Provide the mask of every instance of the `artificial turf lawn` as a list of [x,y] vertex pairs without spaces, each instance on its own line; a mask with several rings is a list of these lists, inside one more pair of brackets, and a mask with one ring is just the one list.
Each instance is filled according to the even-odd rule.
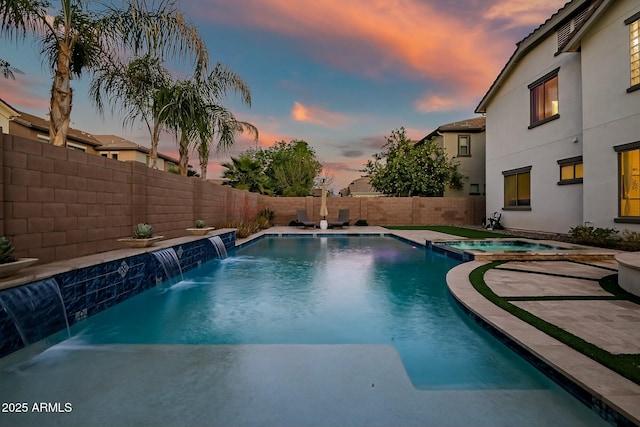
[[493,238],[512,238],[515,236],[482,230],[469,229],[464,227],[448,226],[388,226],[384,228],[395,230],[427,230],[439,232],[458,236],[472,239]]
[[[494,304],[572,348],[586,355],[601,364],[618,373],[628,379],[640,385],[640,354],[626,354],[614,355],[554,325],[547,322],[512,304],[507,300],[494,293],[486,284],[484,280],[485,272],[503,263],[498,261],[479,267],[470,273],[469,278],[475,289]],[[617,283],[617,275],[613,274],[600,280],[600,285],[607,291],[612,293],[619,299],[625,299],[636,303],[640,302],[640,298],[634,296],[621,289]]]

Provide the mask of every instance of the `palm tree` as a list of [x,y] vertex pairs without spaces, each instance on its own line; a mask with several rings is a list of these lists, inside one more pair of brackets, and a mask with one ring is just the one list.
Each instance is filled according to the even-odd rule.
[[55,145],[65,145],[72,106],[71,80],[75,76],[79,77],[84,70],[92,71],[126,52],[141,53],[182,54],[194,52],[197,63],[204,68],[208,61],[208,52],[195,27],[187,22],[183,14],[179,12],[172,0],[160,0],[149,7],[145,0],[125,0],[122,8],[107,5],[91,8],[88,0],[59,0],[59,7],[52,17],[51,10],[53,6],[49,0],[0,0],[0,35],[23,40],[28,33],[40,37],[43,53],[47,58],[53,74],[50,107],[50,140]]
[[108,63],[96,71],[90,87],[90,97],[101,113],[104,109],[102,98],[107,97],[112,109],[119,103],[124,111],[124,125],[131,124],[138,120],[142,120],[147,127],[151,138],[150,168],[157,169],[157,151],[161,127],[160,116],[162,112],[157,100],[158,93],[171,85],[171,75],[163,66],[159,58],[150,54],[146,54],[133,60],[127,64],[115,63]]
[[262,162],[248,155],[242,155],[238,157],[231,157],[231,162],[222,163],[222,166],[228,169],[223,172],[223,178],[228,179],[228,184],[235,188],[269,195],[273,193],[268,187],[269,180],[264,171],[264,166]]
[[160,90],[157,96],[157,105],[161,107],[162,113],[160,117],[161,122],[175,134],[179,152],[179,167],[181,175],[187,176],[189,153],[191,142],[196,136],[198,127],[202,127],[204,107],[198,88],[194,81],[190,80],[177,80],[170,86]]
[[202,79],[202,69],[196,69],[194,78],[175,82],[173,86],[161,92],[158,97],[158,107],[162,106],[161,120],[175,132],[179,147],[181,174],[186,174],[189,152],[192,147],[196,148],[199,154],[201,170],[201,179],[206,180],[207,165],[212,143],[216,139],[216,149],[221,150],[226,150],[234,144],[236,134],[245,131],[252,135],[257,141],[258,131],[256,127],[249,123],[237,120],[231,111],[221,105],[222,100],[228,91],[232,90],[241,93],[243,102],[249,105],[251,101],[249,87],[236,73],[219,64],[215,68],[207,77]]
[[251,106],[251,95],[249,85],[235,72],[218,63],[211,73],[202,81],[200,71],[196,71],[196,79],[203,90],[202,94],[206,101],[208,120],[202,123],[204,127],[198,130],[199,141],[197,146],[201,170],[201,179],[206,180],[207,168],[212,143],[217,135],[216,148],[219,152],[228,150],[235,142],[235,134],[245,132],[254,137],[254,141],[258,141],[258,129],[253,125],[247,122],[237,120],[232,113],[221,105],[222,101],[229,91],[240,93],[242,101],[245,105]]
[[20,74],[24,74],[22,71],[16,68],[11,66],[10,63],[5,60],[1,59],[0,60],[0,73],[4,78],[9,79],[15,80],[15,76],[14,73]]
[[200,175],[202,180],[206,180],[208,163],[210,155],[211,146],[216,134],[217,138],[216,148],[219,152],[224,151],[231,147],[235,143],[235,134],[246,132],[253,137],[256,142],[258,139],[258,129],[253,125],[247,122],[241,121],[237,121],[231,112],[223,107],[216,105],[208,106],[209,114],[209,120],[203,124],[205,127],[198,132],[199,140],[197,147],[201,171]]

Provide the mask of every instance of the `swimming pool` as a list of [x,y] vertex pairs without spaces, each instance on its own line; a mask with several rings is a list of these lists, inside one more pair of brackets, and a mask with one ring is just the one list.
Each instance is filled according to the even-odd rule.
[[[39,361],[25,363],[10,380],[0,382],[13,390],[47,386],[24,371],[54,367],[56,372],[68,372],[58,368],[59,364],[91,367],[83,376],[98,373],[126,395],[132,386],[125,379],[111,380],[111,376],[119,377],[121,368],[103,372],[102,361],[107,359],[112,363],[139,351],[144,357],[136,357],[136,371],[148,371],[145,361],[157,348],[170,354],[181,354],[185,344],[194,348],[251,348],[264,344],[266,355],[274,345],[309,345],[328,355],[336,348],[357,344],[370,345],[373,360],[380,344],[395,347],[414,386],[431,395],[419,395],[433,402],[446,400],[449,413],[464,413],[473,405],[497,408],[507,414],[469,414],[469,420],[478,419],[480,424],[507,425],[503,419],[515,421],[520,414],[544,412],[544,417],[558,417],[554,420],[529,419],[528,425],[605,425],[602,420],[469,319],[450,295],[445,284],[445,275],[450,268],[458,264],[456,260],[392,238],[372,237],[318,237],[278,238],[266,237],[236,251],[227,259],[210,261],[187,273],[183,280],[161,285],[72,326],[72,336]],[[232,351],[222,362],[229,364],[229,358],[243,358],[243,351]],[[110,392],[108,385],[98,385],[93,393]],[[262,377],[251,378],[254,384],[269,376],[261,372]],[[361,349],[362,363],[366,364],[367,352]],[[151,375],[161,377],[166,373],[152,371]],[[227,388],[216,389],[215,393],[228,393]],[[81,382],[74,386],[81,389],[87,385]]]
[[72,328],[72,333],[88,344],[110,344],[114,343],[147,344],[391,344],[397,349],[415,386],[426,389],[460,388],[475,389],[540,387],[540,379],[533,368],[469,320],[450,296],[444,280],[447,271],[459,262],[391,238],[377,237],[305,238],[296,237],[286,238],[268,237],[238,251],[234,257],[208,263],[187,273],[184,280],[168,287],[154,289],[80,323]]

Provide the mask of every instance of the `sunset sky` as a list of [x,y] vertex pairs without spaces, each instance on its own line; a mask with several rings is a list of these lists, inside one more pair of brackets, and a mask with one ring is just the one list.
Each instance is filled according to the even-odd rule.
[[[220,62],[239,73],[249,84],[252,94],[252,108],[243,106],[231,95],[226,103],[240,120],[249,121],[258,127],[260,134],[259,146],[267,147],[280,140],[304,139],[314,148],[327,173],[335,177],[332,187],[335,193],[361,175],[359,171],[374,152],[378,152],[393,129],[404,127],[411,138],[420,139],[442,124],[473,117],[475,107],[515,49],[515,44],[565,4],[565,0],[324,0],[294,2],[287,0],[178,0],[180,7],[199,29],[208,46],[213,63]],[[0,79],[0,97],[17,109],[43,117],[48,112],[51,74],[40,58],[38,45],[28,42],[17,44],[2,38],[0,56],[25,73],[16,75],[16,80]],[[95,134],[116,134],[146,146],[150,146],[148,133],[140,125],[123,129],[120,115],[100,117],[87,98],[88,77],[71,82],[75,90],[71,122],[73,127]],[[222,168],[219,164],[256,143],[240,136],[235,146],[226,156],[211,157],[208,178],[219,178]],[[160,152],[177,157],[177,151],[173,137],[164,135],[160,145]],[[187,77],[188,69],[167,63],[180,78]],[[197,168],[197,158],[190,161]]]

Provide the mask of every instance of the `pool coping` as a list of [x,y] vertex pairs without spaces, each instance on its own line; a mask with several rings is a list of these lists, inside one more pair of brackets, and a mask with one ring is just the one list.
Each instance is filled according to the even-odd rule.
[[472,317],[476,317],[481,323],[504,336],[518,347],[543,363],[542,369],[550,368],[571,383],[567,385],[582,401],[591,400],[591,406],[596,408],[605,419],[622,421],[621,425],[640,425],[640,386],[609,369],[585,355],[571,348],[497,306],[480,294],[470,282],[469,274],[474,270],[488,263],[476,260],[461,264],[448,271],[446,278],[447,285],[454,297]]

